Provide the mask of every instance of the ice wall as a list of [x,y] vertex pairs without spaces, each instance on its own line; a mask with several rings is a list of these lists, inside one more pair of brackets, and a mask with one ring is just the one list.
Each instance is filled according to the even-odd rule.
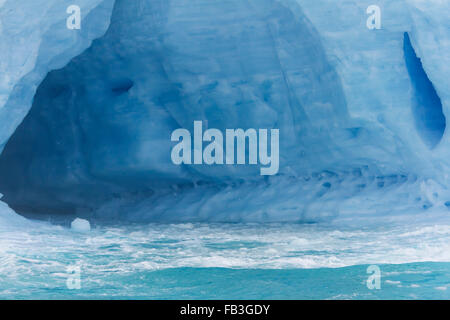
[[[5,74],[22,72],[5,92],[5,106],[0,111],[0,122],[7,124],[0,132],[5,143],[34,102],[31,111],[9,141],[0,159],[0,188],[9,204],[22,211],[86,212],[93,210],[102,217],[125,216],[138,220],[315,221],[367,212],[382,216],[394,211],[428,210],[432,207],[447,211],[448,135],[446,129],[450,100],[448,74],[449,24],[444,13],[450,5],[442,1],[378,1],[382,14],[381,30],[368,30],[366,9],[373,1],[233,0],[116,1],[109,23],[112,1],[84,1],[89,13],[80,34],[64,30],[43,32],[47,27],[37,26],[36,40],[41,38],[33,62],[25,71],[12,64]],[[202,120],[211,128],[280,128],[280,174],[276,177],[262,178],[254,166],[174,166],[170,159],[170,133],[178,127],[191,128],[194,120]],[[83,52],[93,39],[103,34],[109,24],[108,31]],[[27,55],[15,54],[23,65]],[[14,52],[21,52],[23,45],[18,44]],[[36,19],[36,24],[53,25]]]
[[[335,59],[337,67],[344,83],[349,111],[354,118],[368,119],[379,131],[379,142],[392,149],[388,152],[392,155],[393,148],[397,148],[397,157],[388,156],[390,167],[398,160],[400,167],[405,166],[419,170],[423,169],[429,174],[434,175],[429,170],[441,170],[441,165],[449,166],[445,155],[448,136],[444,135],[436,150],[428,152],[425,141],[420,138],[421,132],[415,123],[412,108],[414,101],[414,88],[410,85],[416,81],[405,71],[406,61],[404,43],[404,32],[408,33],[416,55],[421,58],[427,76],[433,84],[441,101],[444,115],[448,113],[449,104],[448,97],[449,87],[448,80],[443,79],[444,73],[448,71],[448,37],[449,23],[437,12],[448,10],[449,3],[441,1],[378,1],[382,14],[382,30],[370,30],[365,28],[366,18],[359,15],[372,3],[368,1],[343,1],[338,4],[332,1],[316,2],[312,3],[299,1],[303,8],[323,37],[330,59]],[[334,14],[327,19],[320,15],[322,6],[333,8]],[[436,70],[442,67],[442,72]]]

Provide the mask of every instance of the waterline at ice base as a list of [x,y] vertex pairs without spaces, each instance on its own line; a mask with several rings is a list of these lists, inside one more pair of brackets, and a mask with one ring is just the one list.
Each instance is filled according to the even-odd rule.
[[450,118],[450,2],[438,0],[317,1],[297,0],[0,0],[0,299],[348,299],[450,299],[450,136],[447,124]]

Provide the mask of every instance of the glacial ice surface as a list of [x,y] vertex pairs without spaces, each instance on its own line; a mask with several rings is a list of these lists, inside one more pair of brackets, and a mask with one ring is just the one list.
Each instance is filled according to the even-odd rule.
[[[65,9],[70,1],[25,0],[20,3],[7,0],[0,5],[1,32],[0,37],[0,146],[4,149],[0,159],[0,189],[6,202],[19,212],[64,212],[82,216],[159,221],[285,221],[312,222],[372,216],[388,219],[408,213],[426,219],[430,212],[447,215],[450,199],[449,186],[450,142],[446,122],[450,112],[449,67],[450,3],[445,1],[395,0],[378,1],[382,11],[382,29],[369,31],[366,26],[368,3],[354,0],[333,1],[279,0],[174,0],[169,2],[164,0],[80,0],[83,16],[82,30],[76,31],[65,29]],[[280,128],[280,174],[274,177],[260,177],[258,168],[250,166],[174,166],[170,159],[170,133],[178,127],[191,128],[195,120],[203,120],[211,128]],[[34,16],[31,12],[40,10],[46,14]]]

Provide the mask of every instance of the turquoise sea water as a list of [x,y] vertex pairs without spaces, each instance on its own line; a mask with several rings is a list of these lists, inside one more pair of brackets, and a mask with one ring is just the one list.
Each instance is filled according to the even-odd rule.
[[[89,233],[77,233],[63,226],[40,223],[36,229],[17,229],[0,233],[0,298],[5,299],[177,299],[450,299],[450,225],[424,225],[419,227],[335,228],[331,226],[280,224],[162,224],[111,226],[95,225]],[[367,267],[374,264],[381,270],[381,288],[370,290],[366,284],[368,278]],[[78,278],[78,269],[81,289],[69,288]]]

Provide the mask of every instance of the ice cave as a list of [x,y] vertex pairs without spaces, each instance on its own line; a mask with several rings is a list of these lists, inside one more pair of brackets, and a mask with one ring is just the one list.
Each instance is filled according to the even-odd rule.
[[[205,300],[328,299],[450,299],[450,33],[450,0],[14,0],[0,0],[0,299],[169,299],[164,310],[167,319],[183,317],[180,299]],[[283,318],[272,300],[273,311],[268,318]]]
[[[434,57],[448,50],[448,23],[443,15],[436,14],[440,6],[426,5],[417,0],[383,1],[383,10],[397,13],[394,17],[385,14],[381,30],[367,30],[364,3],[342,15],[341,10],[354,1],[342,1],[341,6],[331,6],[332,1],[260,0],[243,1],[179,0],[130,1],[116,0],[81,1],[82,23],[80,30],[68,30],[65,26],[67,14],[59,14],[71,1],[40,1],[28,2],[21,10],[29,15],[38,5],[46,7],[45,19],[24,20],[22,15],[1,16],[3,36],[10,28],[23,36],[21,44],[6,36],[1,37],[0,58],[13,51],[0,65],[3,71],[0,82],[0,146],[0,190],[4,202],[20,214],[65,214],[99,218],[159,221],[280,221],[315,222],[329,219],[371,215],[400,214],[408,210],[423,211],[432,208],[445,208],[448,200],[449,144],[446,122],[450,106],[449,63]],[[280,130],[280,167],[277,176],[261,177],[253,166],[174,166],[170,159],[171,133],[178,128],[192,128],[194,121],[203,121],[209,128],[264,128]],[[15,4],[4,0],[0,12],[8,12]],[[319,12],[323,2],[330,5],[326,15]]]

